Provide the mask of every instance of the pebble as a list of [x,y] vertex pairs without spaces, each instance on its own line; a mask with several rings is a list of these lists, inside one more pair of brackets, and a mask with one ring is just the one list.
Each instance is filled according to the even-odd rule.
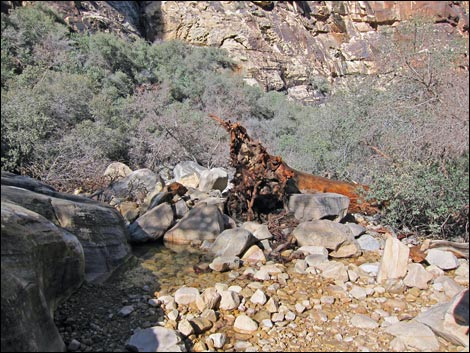
[[81,344],[78,340],[74,339],[73,338],[67,347],[67,349],[70,351],[76,351],[80,348]]

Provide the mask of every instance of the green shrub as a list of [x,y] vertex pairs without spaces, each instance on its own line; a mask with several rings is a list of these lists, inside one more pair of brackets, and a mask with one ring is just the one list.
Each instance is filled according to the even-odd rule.
[[386,202],[387,206],[382,221],[399,229],[407,228],[414,232],[446,238],[460,237],[468,241],[468,213],[466,218],[462,217],[461,212],[468,208],[469,182],[469,165],[468,155],[440,166],[438,163],[424,164],[408,162],[389,171],[385,174],[380,174],[375,176],[371,189],[370,197],[376,199],[380,202]]

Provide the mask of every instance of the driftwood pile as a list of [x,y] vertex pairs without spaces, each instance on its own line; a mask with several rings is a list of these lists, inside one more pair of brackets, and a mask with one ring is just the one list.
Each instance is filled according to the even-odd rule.
[[364,199],[368,188],[363,185],[334,180],[298,171],[288,166],[281,157],[268,154],[264,146],[250,138],[245,128],[239,122],[231,123],[211,114],[210,117],[221,125],[230,135],[230,153],[231,165],[236,169],[233,181],[234,187],[230,191],[226,204],[226,212],[237,219],[250,220],[283,208],[287,205],[288,196],[293,193],[305,193],[330,192],[345,195],[350,199],[350,212],[359,212],[369,214],[376,213],[377,209]]

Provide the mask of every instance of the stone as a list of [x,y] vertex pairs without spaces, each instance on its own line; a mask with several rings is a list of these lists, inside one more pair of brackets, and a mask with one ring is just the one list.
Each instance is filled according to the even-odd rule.
[[148,211],[129,226],[130,240],[134,243],[141,243],[149,241],[154,241],[160,239],[165,233],[175,222],[175,215],[171,205],[167,203],[163,203]]
[[344,282],[348,281],[349,278],[348,275],[346,266],[342,263],[334,261],[328,261],[330,262],[321,263],[315,266],[317,268],[321,270],[321,276],[328,279],[338,280]]
[[212,341],[214,348],[221,349],[224,345],[226,341],[226,335],[223,333],[215,333],[208,336],[211,341]]
[[118,316],[122,317],[126,317],[130,315],[135,309],[134,310],[134,306],[130,305],[129,306],[125,306],[119,310],[118,315]]
[[353,285],[350,291],[349,291],[352,296],[356,299],[360,300],[364,300],[367,296],[367,293],[365,289],[361,287],[354,285]]
[[342,224],[327,220],[314,220],[316,221],[302,222],[296,227],[292,233],[297,242],[301,246],[317,246],[324,247],[331,250],[338,250],[343,245],[355,241],[354,237],[348,227]]
[[468,289],[467,289],[455,295],[451,301],[434,305],[426,311],[421,313],[413,320],[426,325],[437,335],[457,345],[468,346],[469,342],[467,333],[469,328],[468,321]]
[[327,218],[338,222],[347,215],[349,204],[349,198],[343,195],[331,193],[316,193],[314,194],[294,194],[290,195],[287,206],[288,210],[294,214],[295,218],[302,222]]
[[228,174],[224,169],[220,168],[213,168],[209,170],[204,170],[200,173],[199,190],[206,192],[213,190],[218,190],[223,191],[227,187],[228,181]]
[[105,170],[103,174],[103,176],[107,177],[112,181],[113,181],[124,178],[133,172],[132,171],[126,164],[125,164],[121,162],[114,162],[110,164],[109,164]]
[[175,293],[174,298],[175,302],[179,305],[188,305],[196,301],[196,300],[199,295],[199,291],[197,288],[191,287],[180,287]]
[[112,183],[104,190],[103,194],[107,199],[116,198],[120,198],[124,199],[131,198],[135,200],[140,200],[143,202],[149,192],[153,191],[158,181],[161,182],[161,178],[149,169],[145,168],[136,170],[130,173],[123,178]]
[[348,222],[344,224],[347,226],[348,226],[351,231],[351,232],[355,238],[356,238],[362,235],[366,232],[366,228],[363,226],[359,224],[355,223],[350,223]]
[[238,257],[234,256],[224,256],[220,257],[216,257],[209,265],[210,268],[214,271],[221,272],[225,272],[231,270],[235,270],[239,268],[240,266],[240,260]]
[[183,176],[178,179],[176,179],[177,182],[183,185],[188,188],[198,188],[200,180],[198,174],[194,172],[195,173],[188,174]]
[[273,313],[277,312],[279,308],[279,304],[277,300],[274,298],[272,297],[266,302],[265,307],[265,308],[268,312]]
[[429,327],[421,323],[413,321],[408,322],[400,322],[387,327],[383,331],[397,337],[404,345],[405,349],[423,351],[439,351],[439,343],[436,337]]
[[127,342],[126,344],[126,348],[133,352],[187,352],[186,348],[180,336],[177,331],[168,328],[157,326],[156,326],[141,330],[137,329]]
[[250,232],[259,240],[271,239],[272,235],[269,230],[266,224],[260,224],[256,222],[251,221],[247,221],[242,224],[242,227],[246,229]]
[[359,269],[363,271],[372,276],[376,276],[378,273],[380,267],[380,263],[364,263],[359,266]]
[[226,290],[224,290],[220,292],[221,298],[220,305],[219,303],[219,308],[222,310],[232,310],[236,308],[240,305],[240,298],[238,293],[232,291]]
[[421,264],[417,263],[409,263],[408,266],[408,272],[406,276],[403,281],[406,286],[411,287],[415,287],[423,290],[428,288],[428,282],[432,281],[433,276],[427,271],[425,269]]
[[186,319],[182,319],[178,324],[177,329],[178,327],[178,330],[182,335],[187,337],[194,333],[194,329],[191,323]]
[[363,314],[355,314],[351,319],[351,323],[354,327],[368,329],[373,329],[378,327],[379,326],[377,322],[368,316]]
[[216,313],[213,309],[206,309],[201,313],[201,317],[204,318],[205,318],[214,323],[218,320],[218,317]]
[[208,318],[202,317],[197,317],[191,320],[190,321],[190,322],[194,328],[194,333],[196,334],[200,334],[210,329],[213,325],[213,324]]
[[328,261],[328,255],[312,254],[310,255],[308,255],[305,259],[306,264],[311,267],[314,267],[321,263],[329,262]]
[[198,240],[202,241],[207,240],[215,240],[216,238],[221,232],[223,230],[224,224],[222,215],[219,209],[214,205],[206,206],[202,205],[201,207],[196,207],[191,210],[173,227],[164,234],[164,242],[179,244],[189,244],[193,241]]
[[381,242],[369,234],[364,234],[357,239],[358,242],[361,250],[371,251],[375,251],[380,249],[382,245],[381,246]]
[[193,161],[182,161],[175,166],[173,170],[174,177],[177,182],[183,177],[187,175],[190,175],[194,173],[199,177],[202,172],[207,170],[208,169],[204,167]]
[[449,298],[453,297],[459,293],[463,290],[464,290],[464,287],[460,285],[451,278],[447,276],[441,276],[437,278],[435,278],[433,283],[434,285],[438,285],[438,284],[442,285],[442,288],[445,293]]
[[356,239],[352,239],[340,245],[338,249],[329,253],[329,256],[335,258],[342,258],[349,257],[358,256],[361,254],[360,247]]
[[189,211],[189,208],[186,203],[183,199],[181,199],[174,203],[175,210],[175,214],[176,218],[180,219],[181,218]]
[[449,251],[445,251],[437,249],[429,249],[427,255],[425,259],[429,264],[434,265],[444,270],[451,270],[457,268],[459,265],[458,259],[456,257],[453,253]]
[[258,304],[263,305],[267,302],[267,298],[265,294],[262,290],[258,289],[257,289],[253,295],[251,296],[250,301],[254,304]]
[[402,278],[406,275],[407,267],[408,269],[409,248],[397,239],[389,236],[386,241],[383,255],[381,261],[379,270],[377,276],[377,282],[382,283],[389,279],[397,279]]
[[78,340],[74,339],[73,338],[67,347],[67,350],[70,351],[76,351],[80,348],[81,344]]
[[221,296],[214,287],[209,287],[204,290],[196,299],[196,305],[201,312],[205,310],[206,309],[217,309],[218,306],[220,302]]
[[317,246],[302,246],[298,248],[297,251],[302,253],[306,256],[311,255],[320,255],[323,257],[329,258],[328,257],[328,252],[326,248],[325,247]]
[[252,234],[252,233],[243,228],[237,228],[233,229],[229,229],[225,230],[217,236],[210,250],[210,252],[218,256],[238,256],[244,253],[246,249],[258,241]]
[[242,314],[236,317],[234,324],[234,329],[236,332],[249,334],[252,333],[258,329],[258,324],[252,319],[246,315]]
[[256,245],[252,245],[244,254],[241,259],[243,262],[249,265],[255,265],[259,263],[264,264],[266,263],[266,258],[262,250]]

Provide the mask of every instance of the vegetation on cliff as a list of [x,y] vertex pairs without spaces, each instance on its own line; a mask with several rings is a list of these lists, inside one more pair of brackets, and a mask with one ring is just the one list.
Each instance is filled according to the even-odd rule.
[[209,113],[243,123],[250,131],[251,136],[261,140],[272,155],[279,155],[293,167],[311,173],[371,185],[372,197],[389,202],[384,217],[392,226],[433,235],[468,237],[468,185],[469,181],[468,138],[468,65],[457,62],[468,49],[468,40],[451,40],[430,24],[418,21],[402,25],[384,36],[380,48],[383,70],[374,76],[346,78],[344,86],[326,87],[324,92],[331,92],[326,103],[315,106],[305,106],[288,100],[283,92],[266,92],[246,84],[237,73],[238,67],[222,50],[191,46],[178,42],[147,43],[143,40],[127,41],[109,33],[85,34],[72,33],[58,16],[41,6],[14,9],[9,16],[2,14],[1,69],[1,169],[31,175],[66,191],[81,186],[90,191],[99,186],[101,173],[109,162],[119,160],[134,168],[149,168],[156,171],[184,159],[191,159],[207,166],[227,166],[229,161],[228,135],[208,117]]

